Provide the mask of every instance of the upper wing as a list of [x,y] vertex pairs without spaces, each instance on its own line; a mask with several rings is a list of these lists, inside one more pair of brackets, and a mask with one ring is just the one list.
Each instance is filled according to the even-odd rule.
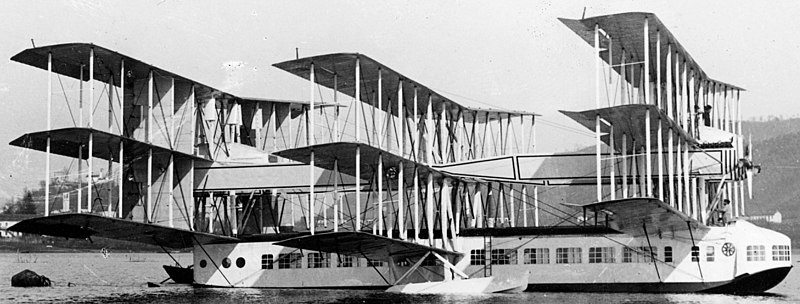
[[103,237],[111,239],[130,241],[178,249],[191,247],[196,243],[203,244],[215,242],[239,242],[239,239],[231,237],[167,227],[158,225],[136,222],[128,220],[112,218],[89,214],[62,214],[45,217],[41,217],[24,220],[8,228],[11,231],[71,238],[87,238],[93,236]]
[[[530,112],[474,108],[463,106],[428,87],[411,79],[387,66],[363,54],[353,53],[335,53],[297,59],[274,64],[273,66],[305,79],[310,79],[310,68],[313,63],[315,70],[315,83],[353,97],[356,93],[355,72],[357,63],[360,69],[361,91],[361,100],[366,103],[372,102],[368,88],[377,88],[380,77],[382,87],[385,92],[397,92],[402,82],[403,95],[407,97],[414,96],[415,90],[418,97],[417,106],[421,109],[427,108],[427,103],[430,99],[433,109],[441,109],[443,104],[447,104],[450,109],[459,108],[464,111],[475,112],[477,116],[465,115],[464,119],[469,120],[479,116],[493,120],[502,116],[504,120],[509,115],[517,116],[522,115],[539,116]],[[385,102],[384,107],[387,112],[397,115],[397,107],[390,107]]]
[[[602,51],[600,58],[608,63],[610,57],[618,73],[623,66],[619,65],[625,55],[627,62],[644,62],[645,52],[638,52],[629,50],[645,50],[645,35],[642,27],[646,19],[649,24],[649,37],[648,45],[650,61],[661,60],[662,66],[666,66],[667,51],[662,51],[658,59],[656,48],[658,41],[657,35],[660,35],[662,48],[669,44],[672,51],[678,53],[681,59],[686,61],[688,68],[698,73],[701,79],[708,79],[711,83],[738,90],[745,90],[736,86],[709,78],[685,48],[679,43],[677,39],[660,20],[656,15],[651,13],[631,12],[593,17],[577,20],[561,18],[558,19],[589,44],[594,46],[595,29],[596,25],[600,30],[602,35],[599,44]],[[627,80],[636,87],[640,86],[642,73],[638,68],[631,71],[633,75],[629,76]],[[666,68],[661,72],[666,75]]]
[[570,205],[573,206],[582,207],[588,211],[595,211],[599,213],[604,213],[608,215],[609,225],[612,228],[633,236],[639,236],[644,235],[645,228],[650,233],[654,233],[660,231],[679,231],[688,230],[690,226],[694,229],[707,229],[706,225],[666,204],[655,198],[627,198],[583,205]]
[[402,240],[394,239],[362,232],[330,232],[298,237],[278,242],[274,245],[310,250],[326,252],[332,252],[346,255],[364,257],[371,260],[388,261],[390,257],[404,257],[421,256],[428,252],[434,252],[446,257],[454,257],[459,258],[464,256],[460,253],[423,245]]

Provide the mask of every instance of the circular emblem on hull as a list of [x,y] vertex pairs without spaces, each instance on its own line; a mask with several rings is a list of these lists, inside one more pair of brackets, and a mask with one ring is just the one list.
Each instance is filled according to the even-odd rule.
[[727,243],[724,243],[721,249],[723,254],[726,256],[730,256],[734,254],[736,250],[735,251],[735,246],[731,243],[729,242],[725,242]]

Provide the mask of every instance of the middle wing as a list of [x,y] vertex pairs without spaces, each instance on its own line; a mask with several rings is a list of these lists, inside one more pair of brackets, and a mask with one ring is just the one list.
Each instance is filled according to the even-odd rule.
[[97,148],[93,150],[92,156],[106,160],[119,161],[119,143],[122,142],[125,153],[126,163],[147,154],[148,149],[153,149],[154,154],[171,154],[178,158],[184,158],[202,162],[210,162],[210,160],[187,153],[153,144],[99,130],[80,127],[65,128],[24,134],[9,143],[11,145],[39,151],[46,151],[47,137],[51,137],[51,153],[72,158],[79,158],[79,146],[82,151],[83,159],[88,158],[88,151],[89,134],[92,134],[95,145],[103,145],[104,148]]
[[627,198],[583,205],[566,204],[570,206],[581,207],[588,211],[594,211],[607,214],[610,227],[632,236],[642,236],[646,227],[648,233],[655,233],[659,231],[684,231],[690,228],[703,230],[707,229],[707,226],[693,218],[679,211],[665,203],[655,198]]
[[334,143],[320,144],[279,151],[274,153],[275,155],[302,163],[306,164],[310,164],[310,159],[311,151],[315,151],[315,166],[329,170],[334,170],[338,162],[338,170],[342,173],[355,176],[356,169],[356,148],[360,147],[361,160],[360,164],[361,178],[365,180],[371,180],[376,169],[376,162],[380,155],[385,166],[396,166],[402,163],[407,176],[413,175],[414,169],[419,170],[419,174],[424,176],[430,173],[437,178],[444,174],[439,171],[431,168],[427,165],[393,153],[364,143],[360,144],[353,142],[332,142]]

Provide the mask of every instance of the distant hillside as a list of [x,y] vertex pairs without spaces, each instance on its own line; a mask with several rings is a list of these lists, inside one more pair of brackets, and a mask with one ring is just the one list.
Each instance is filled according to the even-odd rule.
[[753,142],[754,148],[754,162],[762,164],[762,171],[754,180],[754,202],[748,205],[748,214],[770,214],[777,210],[781,212],[785,220],[800,219],[800,209],[798,205],[800,198],[800,128],[793,133],[780,135],[764,140]]
[[800,132],[800,118],[792,118],[783,120],[775,119],[763,121],[743,121],[742,124],[743,133],[746,137],[751,134],[754,141],[757,140],[761,141],[784,135]]

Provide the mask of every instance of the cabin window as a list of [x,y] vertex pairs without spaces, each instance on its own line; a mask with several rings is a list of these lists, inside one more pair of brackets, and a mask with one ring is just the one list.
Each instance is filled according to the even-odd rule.
[[622,263],[651,263],[653,258],[657,257],[657,254],[652,247],[623,247],[623,256]]
[[326,268],[330,267],[330,253],[313,252],[308,254],[307,259],[308,268]]
[[289,253],[287,254],[279,254],[278,259],[278,269],[297,269],[302,267],[302,255],[298,253]]
[[589,263],[615,263],[615,255],[613,247],[589,247]]
[[549,248],[525,248],[524,251],[524,264],[549,264]]
[[495,265],[502,265],[517,264],[517,254],[516,250],[510,249],[492,249],[491,252],[491,263]]
[[772,260],[775,261],[790,261],[790,254],[791,254],[789,245],[773,245],[772,248]]
[[225,268],[229,268],[231,265],[231,260],[227,257],[222,260],[222,266]]
[[582,252],[581,248],[574,247],[572,248],[556,248],[556,264],[574,264],[581,263],[581,256]]
[[763,245],[750,245],[746,247],[746,251],[747,261],[765,261],[765,246]]
[[261,256],[261,269],[273,269],[273,255],[271,254],[265,254]]
[[706,253],[706,261],[709,262],[713,262],[714,260],[715,250],[714,246],[707,246]]
[[353,262],[354,258],[350,256],[344,255],[338,255],[338,263],[337,267],[343,268],[354,267],[354,263]]
[[383,261],[379,261],[367,259],[367,267],[382,267],[384,266],[384,262]]
[[692,246],[691,249],[691,256],[692,262],[699,262],[699,246]]
[[201,268],[205,268],[207,265],[207,261],[203,259],[203,261],[202,259],[199,263],[199,265]]
[[485,255],[486,251],[482,249],[478,249],[476,250],[471,250],[470,255],[470,265],[485,265],[486,258]]
[[673,262],[673,253],[672,248],[671,246],[668,246],[664,247],[664,262],[669,263]]
[[243,268],[245,266],[246,262],[244,258],[242,257],[238,257],[236,261],[236,266],[239,268]]

